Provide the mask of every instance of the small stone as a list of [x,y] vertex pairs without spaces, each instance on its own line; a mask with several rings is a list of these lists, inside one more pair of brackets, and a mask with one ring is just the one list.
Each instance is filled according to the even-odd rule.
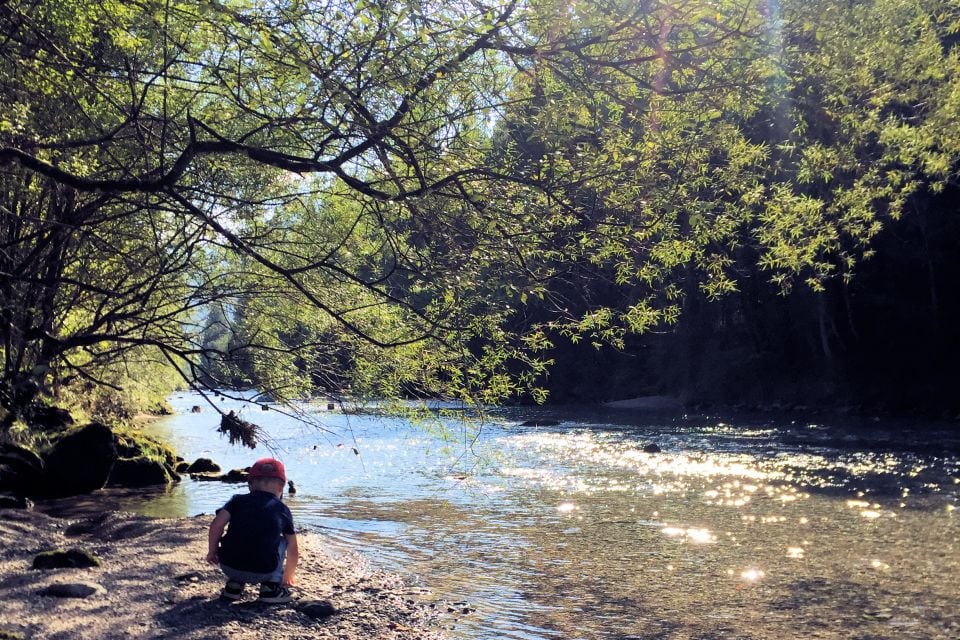
[[198,582],[202,575],[200,572],[194,571],[190,572],[176,576],[175,580],[180,581]]
[[101,595],[106,593],[106,589],[99,584],[83,582],[81,583],[62,583],[52,584],[38,591],[38,595],[65,598],[86,598],[95,594]]
[[242,483],[247,481],[248,477],[248,471],[245,469],[241,469],[233,469],[222,475],[220,479],[224,482]]
[[202,457],[196,459],[186,470],[187,473],[217,473],[221,472],[221,467],[211,459]]
[[331,602],[323,600],[317,600],[315,601],[308,601],[299,603],[297,609],[302,613],[313,619],[324,619],[336,614],[337,610]]

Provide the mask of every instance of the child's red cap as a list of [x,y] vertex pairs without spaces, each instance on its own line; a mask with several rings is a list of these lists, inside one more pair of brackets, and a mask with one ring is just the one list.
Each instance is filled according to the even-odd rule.
[[255,462],[250,469],[248,476],[250,478],[277,478],[286,483],[285,469],[282,462],[273,458],[263,458]]

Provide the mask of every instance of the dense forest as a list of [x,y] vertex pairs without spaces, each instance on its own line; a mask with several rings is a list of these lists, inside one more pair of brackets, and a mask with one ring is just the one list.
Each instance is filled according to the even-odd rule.
[[177,384],[209,389],[258,388],[281,401],[313,394],[460,398],[477,402],[591,402],[651,394],[671,394],[689,403],[758,406],[846,406],[941,415],[956,414],[960,264],[957,179],[960,156],[960,6],[951,0],[473,0],[455,3],[401,0],[11,0],[0,5],[0,401],[5,432],[50,402],[112,419],[157,405]]

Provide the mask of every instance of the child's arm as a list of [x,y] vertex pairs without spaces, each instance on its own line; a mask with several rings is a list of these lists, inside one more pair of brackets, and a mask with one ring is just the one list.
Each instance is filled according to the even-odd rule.
[[285,535],[287,543],[286,558],[283,575],[283,584],[291,586],[295,584],[295,574],[299,557],[298,543],[296,534]]
[[222,537],[225,528],[230,519],[230,513],[224,509],[220,509],[211,524],[208,533],[208,552],[206,558],[207,562],[213,564],[219,564],[218,552],[219,542]]

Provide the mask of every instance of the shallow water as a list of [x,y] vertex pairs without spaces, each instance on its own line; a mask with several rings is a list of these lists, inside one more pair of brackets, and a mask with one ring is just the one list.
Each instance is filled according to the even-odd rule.
[[[199,397],[187,393],[172,400],[178,413],[151,426],[186,458],[211,457],[225,468],[246,467],[254,458],[274,453],[284,460],[299,492],[286,498],[300,526],[321,532],[332,550],[359,549],[382,567],[397,571],[448,600],[469,602],[477,611],[454,621],[453,638],[591,639],[598,638],[960,638],[960,514],[960,431],[956,425],[869,422],[864,425],[701,417],[662,417],[624,412],[494,412],[481,423],[448,422],[453,439],[445,442],[425,435],[430,425],[413,426],[400,419],[310,409],[314,426],[231,399],[216,403],[266,427],[271,437],[255,451],[230,446],[216,431],[219,421],[216,412],[189,413]],[[107,492],[94,500],[152,515],[178,516],[212,512],[243,486],[187,480],[165,492]],[[519,426],[532,417],[560,421],[551,427]],[[645,454],[643,446],[654,440],[664,451]]]

